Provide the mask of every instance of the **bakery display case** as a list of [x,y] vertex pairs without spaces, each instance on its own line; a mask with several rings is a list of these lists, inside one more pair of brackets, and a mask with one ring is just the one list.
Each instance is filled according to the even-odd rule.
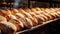
[[47,0],[49,1],[45,0],[0,0],[0,34],[54,34],[60,31],[57,30],[60,30],[59,26],[60,28],[60,7],[59,9],[60,5],[60,1],[58,0]]

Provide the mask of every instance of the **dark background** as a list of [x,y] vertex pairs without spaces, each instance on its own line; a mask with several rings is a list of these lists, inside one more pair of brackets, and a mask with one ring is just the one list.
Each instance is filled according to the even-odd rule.
[[[55,7],[58,8],[60,7],[60,0],[20,0],[19,6],[18,8],[20,8],[20,7],[23,8],[27,8],[27,7],[31,8],[35,7],[46,8],[52,8],[50,7],[55,8]],[[0,7],[4,7],[4,8],[8,7],[12,8],[14,5],[14,0],[0,0]]]

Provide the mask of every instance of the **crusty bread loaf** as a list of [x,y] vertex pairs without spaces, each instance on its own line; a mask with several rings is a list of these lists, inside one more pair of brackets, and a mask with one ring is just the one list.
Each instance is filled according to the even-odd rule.
[[35,8],[31,8],[31,11],[38,15]]
[[15,25],[9,22],[0,22],[0,28],[4,34],[14,34],[16,32],[17,28]]
[[22,30],[23,24],[20,24],[22,23],[14,19],[10,19],[12,20],[9,20],[9,22],[14,24],[17,28],[17,32],[18,31]]
[[26,28],[31,28],[33,26],[32,21],[28,18],[23,18],[21,19],[20,17],[19,19],[23,24]]

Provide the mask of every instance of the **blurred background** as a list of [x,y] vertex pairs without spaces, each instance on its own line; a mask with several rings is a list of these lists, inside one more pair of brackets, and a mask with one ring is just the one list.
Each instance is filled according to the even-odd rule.
[[25,8],[29,7],[30,8],[34,7],[47,8],[52,8],[50,7],[55,8],[56,6],[56,8],[60,7],[60,0],[0,0],[0,7],[7,7],[20,8]]

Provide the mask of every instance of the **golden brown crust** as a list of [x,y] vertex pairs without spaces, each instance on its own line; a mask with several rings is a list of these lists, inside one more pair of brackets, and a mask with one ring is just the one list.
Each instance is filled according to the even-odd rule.
[[[21,26],[20,22],[14,19],[10,19],[12,20],[9,20],[9,22],[14,24],[17,28],[17,32],[18,31],[22,30],[22,26]],[[22,25],[23,25],[23,24],[22,23]]]
[[6,18],[2,16],[0,16],[0,22],[3,21],[7,22]]
[[9,22],[0,22],[0,28],[3,32],[8,33],[13,33],[17,31],[17,27],[13,24]]
[[21,19],[20,17],[19,19],[23,24],[26,28],[31,28],[33,26],[32,21],[28,18],[23,18]]

